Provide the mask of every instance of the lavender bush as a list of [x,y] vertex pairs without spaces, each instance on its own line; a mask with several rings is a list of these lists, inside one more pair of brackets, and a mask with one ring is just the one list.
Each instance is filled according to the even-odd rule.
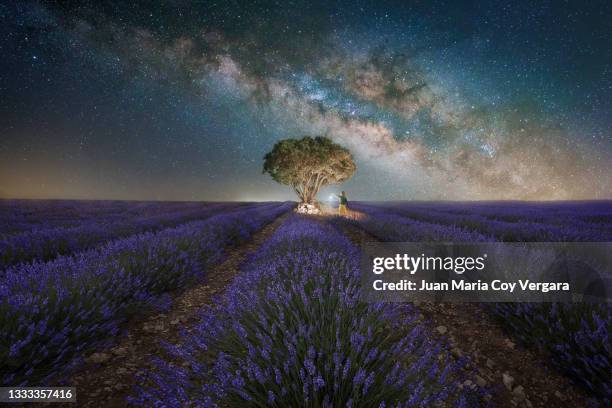
[[294,216],[247,262],[239,276],[216,305],[203,310],[201,323],[184,336],[179,346],[168,345],[168,358],[156,360],[158,369],[141,379],[143,384],[132,403],[143,406],[176,406],[365,407],[465,406],[474,406],[475,390],[460,392],[459,366],[450,359],[444,346],[428,337],[410,307],[390,303],[372,304],[359,302],[359,252],[349,241],[332,228]]
[[170,290],[183,287],[191,281],[204,275],[210,265],[220,260],[226,245],[244,240],[252,233],[290,208],[292,203],[259,205],[247,210],[217,215],[207,220],[193,222],[154,233],[146,233],[110,242],[94,249],[48,262],[37,262],[8,268],[0,284],[0,385],[41,384],[85,348],[116,333],[127,317],[155,302],[161,294]]

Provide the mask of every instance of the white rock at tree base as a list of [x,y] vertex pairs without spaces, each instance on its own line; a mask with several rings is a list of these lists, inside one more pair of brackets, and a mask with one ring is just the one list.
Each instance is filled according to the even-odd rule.
[[319,214],[321,213],[320,209],[316,206],[312,204],[303,203],[299,203],[295,211],[298,213],[303,214]]

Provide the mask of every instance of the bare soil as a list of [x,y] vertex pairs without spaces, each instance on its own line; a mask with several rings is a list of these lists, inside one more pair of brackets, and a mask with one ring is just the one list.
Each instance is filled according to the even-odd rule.
[[[557,407],[585,407],[590,406],[588,397],[584,391],[571,383],[569,379],[552,368],[547,361],[549,357],[536,350],[528,349],[512,341],[500,323],[490,314],[485,312],[481,305],[472,303],[422,303],[414,305],[421,311],[425,324],[429,325],[434,335],[445,339],[450,343],[452,353],[456,358],[468,357],[470,362],[466,369],[475,370],[477,382],[490,390],[490,402],[493,407]],[[377,242],[376,238],[357,226],[347,223],[341,223],[345,233],[354,243]],[[472,386],[471,380],[464,386]]]
[[[136,384],[138,374],[152,367],[151,361],[154,356],[163,354],[162,342],[175,343],[179,342],[181,329],[187,330],[199,321],[199,311],[203,305],[210,304],[215,296],[221,294],[237,275],[247,254],[255,250],[269,238],[292,212],[288,212],[275,220],[253,235],[248,242],[228,249],[228,255],[223,262],[213,267],[201,284],[180,293],[175,293],[171,310],[167,313],[154,313],[129,323],[125,335],[117,339],[114,345],[110,348],[94,352],[85,359],[86,363],[77,370],[68,382],[68,386],[77,387],[77,406],[82,407],[128,407],[127,399]],[[75,407],[66,403],[65,407]]]

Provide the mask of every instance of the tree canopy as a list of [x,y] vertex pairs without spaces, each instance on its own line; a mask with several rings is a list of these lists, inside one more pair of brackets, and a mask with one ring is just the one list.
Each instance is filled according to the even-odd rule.
[[316,202],[316,196],[321,187],[331,184],[336,184],[346,181],[352,176],[356,169],[352,156],[349,150],[333,142],[328,138],[319,136],[314,138],[307,136],[300,139],[287,139],[277,142],[271,151],[265,155],[264,160],[263,172],[270,174],[275,181],[292,187],[303,203],[312,203]]

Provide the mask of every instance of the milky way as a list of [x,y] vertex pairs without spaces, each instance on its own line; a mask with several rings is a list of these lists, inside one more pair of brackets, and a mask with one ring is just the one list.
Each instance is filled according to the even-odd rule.
[[261,174],[261,157],[279,138],[324,134],[352,150],[359,170],[345,188],[358,199],[561,199],[612,198],[612,41],[610,37],[611,8],[606,3],[557,6],[554,2],[479,5],[475,2],[434,3],[408,7],[352,2],[209,2],[198,5],[178,1],[127,5],[122,2],[89,2],[65,6],[36,2],[0,6],[3,23],[1,81],[4,96],[0,108],[3,135],[0,144],[0,197],[33,197],[239,200],[292,198],[290,193]]

